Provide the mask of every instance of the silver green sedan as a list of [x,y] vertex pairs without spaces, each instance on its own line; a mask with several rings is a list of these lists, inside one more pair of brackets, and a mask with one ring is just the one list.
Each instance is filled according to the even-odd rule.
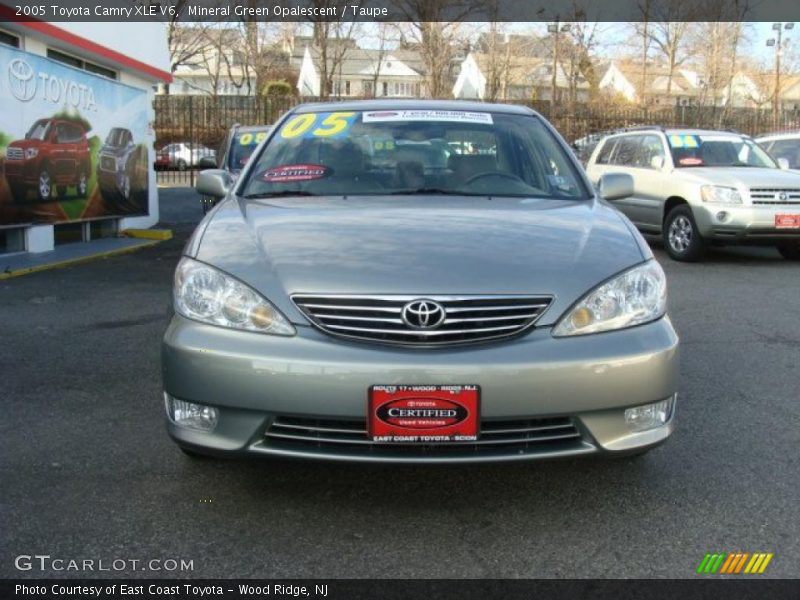
[[259,147],[234,185],[224,171],[206,171],[198,177],[197,190],[222,199],[195,230],[177,266],[174,283],[174,315],[163,339],[162,365],[168,432],[187,454],[245,455],[259,454],[355,461],[452,463],[640,453],[664,441],[673,430],[678,366],[678,339],[667,315],[665,274],[629,220],[605,202],[632,194],[631,176],[607,172],[595,192],[564,141],[542,117],[526,107],[439,101],[363,101],[299,106],[283,117]]

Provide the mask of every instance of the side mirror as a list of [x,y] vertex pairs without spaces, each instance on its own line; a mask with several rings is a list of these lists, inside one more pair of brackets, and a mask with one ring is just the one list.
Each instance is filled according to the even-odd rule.
[[231,186],[231,180],[230,176],[226,171],[217,169],[211,169],[202,171],[198,174],[195,186],[196,191],[202,195],[217,198],[222,198],[226,196]]
[[788,170],[790,168],[790,164],[786,158],[777,158],[777,163],[780,169],[784,170]]
[[622,173],[608,173],[601,176],[597,187],[600,197],[609,201],[622,199],[632,196],[634,192],[634,184],[633,179],[630,175]]
[[656,155],[651,158],[650,165],[653,169],[657,170],[661,170],[664,165],[664,156]]
[[217,169],[217,162],[215,157],[210,155],[206,155],[201,157],[200,157],[198,162],[198,166],[203,169]]

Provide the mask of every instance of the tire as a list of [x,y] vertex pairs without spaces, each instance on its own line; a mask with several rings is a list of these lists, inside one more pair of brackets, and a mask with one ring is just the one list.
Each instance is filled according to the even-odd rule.
[[180,158],[177,162],[177,169],[180,171],[185,171],[187,168],[187,164],[185,160],[181,159]]
[[37,182],[37,196],[40,201],[44,202],[48,202],[52,200],[54,186],[47,167],[44,167],[40,173]]
[[705,243],[699,233],[690,207],[684,204],[675,207],[668,214],[665,220],[662,234],[664,246],[670,257],[676,261],[693,262],[701,260],[705,253]]
[[793,242],[784,242],[776,246],[781,255],[787,260],[796,261],[800,260],[800,241]]

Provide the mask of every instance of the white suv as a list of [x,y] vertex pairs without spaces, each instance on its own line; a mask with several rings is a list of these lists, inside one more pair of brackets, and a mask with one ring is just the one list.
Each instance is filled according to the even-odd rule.
[[596,184],[605,173],[618,172],[630,174],[634,180],[634,195],[613,202],[642,232],[662,235],[667,252],[674,260],[689,261],[701,260],[707,243],[722,244],[750,243],[775,245],[784,257],[791,260],[800,260],[800,174],[783,169],[749,137],[733,132],[651,127],[619,132],[602,139],[588,160],[586,171]]

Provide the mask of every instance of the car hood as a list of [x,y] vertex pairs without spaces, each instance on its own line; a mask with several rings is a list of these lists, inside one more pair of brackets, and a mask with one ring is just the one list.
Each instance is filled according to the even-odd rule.
[[622,215],[602,202],[529,199],[433,197],[297,198],[274,200],[227,199],[203,225],[186,252],[245,281],[270,299],[294,322],[306,322],[288,298],[293,293],[368,294],[515,294],[553,295],[554,301],[541,323],[553,323],[563,311],[603,280],[651,256],[640,237]]
[[45,143],[41,140],[29,139],[20,139],[12,142],[8,144],[8,147],[20,148],[24,150],[25,149],[35,147],[39,147]]
[[769,168],[737,167],[692,167],[679,170],[679,175],[688,180],[693,180],[701,184],[709,184],[735,186],[744,189],[770,187],[800,187],[800,175],[796,172],[785,170]]

